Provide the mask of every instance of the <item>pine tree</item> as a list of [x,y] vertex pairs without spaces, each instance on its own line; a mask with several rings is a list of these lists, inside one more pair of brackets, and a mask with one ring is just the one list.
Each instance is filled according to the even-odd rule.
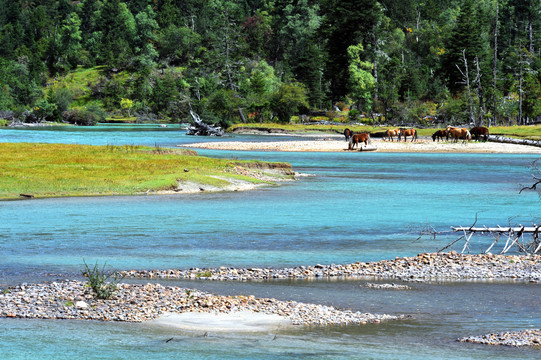
[[326,76],[330,84],[331,100],[339,100],[344,98],[348,92],[348,47],[352,45],[365,44],[369,42],[369,34],[374,28],[381,14],[381,10],[376,0],[326,0],[322,2],[322,12],[325,16],[321,28],[321,33],[324,37],[326,42],[326,56],[327,60],[326,69]]
[[[444,61],[444,69],[447,76],[448,85],[452,92],[456,92],[464,88],[464,81],[462,72],[464,72],[466,67],[463,60],[464,56],[467,62],[468,71],[472,71],[476,68],[475,63],[476,58],[484,60],[485,54],[483,40],[481,23],[478,17],[477,9],[475,5],[475,0],[466,0],[463,5],[460,11],[455,29],[451,34],[447,43]],[[471,72],[468,76],[473,79],[475,76]]]

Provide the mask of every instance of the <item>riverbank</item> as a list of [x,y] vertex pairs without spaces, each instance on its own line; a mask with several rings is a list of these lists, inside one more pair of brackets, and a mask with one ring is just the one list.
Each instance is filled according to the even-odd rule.
[[118,290],[113,298],[108,300],[96,300],[91,289],[79,280],[36,284],[24,284],[12,287],[0,294],[0,317],[44,319],[67,319],[136,322],[150,321],[161,318],[162,322],[173,321],[178,325],[182,325],[182,319],[171,320],[171,314],[187,314],[188,323],[193,322],[198,313],[242,315],[247,323],[263,315],[271,315],[283,325],[319,326],[334,325],[359,325],[406,318],[406,316],[397,316],[382,314],[374,314],[340,310],[333,307],[292,301],[282,301],[271,298],[257,298],[253,296],[220,296],[196,290],[158,284],[118,284]]
[[358,262],[351,264],[343,264],[300,266],[288,268],[194,268],[187,270],[180,269],[158,270],[136,270],[122,271],[120,275],[130,278],[143,278],[192,279],[230,281],[270,280],[275,279],[304,279],[327,278],[370,278],[393,279],[411,282],[481,280],[520,280],[541,283],[541,255],[505,255],[483,254],[477,255],[461,254],[453,251],[448,253],[425,253],[412,257],[396,258],[392,260],[384,260],[376,262]]
[[[464,143],[460,142],[456,143],[445,141],[439,142],[435,142],[428,138],[420,138],[418,141],[412,142],[408,140],[407,142],[387,141],[372,138],[370,144],[366,146],[366,150],[381,152],[406,152],[429,153],[445,153],[449,152],[460,153],[524,153],[541,154],[541,148],[533,146],[490,142],[482,142],[472,141],[468,143]],[[252,142],[230,141],[201,143],[183,144],[182,147],[193,148],[201,148],[219,150],[264,151],[305,152],[353,152],[348,149],[348,144],[342,135],[327,135],[323,136],[319,136],[312,140],[303,140],[302,137],[296,141]]]

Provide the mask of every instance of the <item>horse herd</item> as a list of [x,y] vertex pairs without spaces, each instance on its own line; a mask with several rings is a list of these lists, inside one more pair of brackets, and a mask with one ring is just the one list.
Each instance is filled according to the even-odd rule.
[[460,128],[448,126],[446,130],[438,130],[432,135],[433,141],[439,140],[443,140],[444,136],[448,141],[450,138],[456,142],[459,140],[469,141],[473,138],[478,141],[482,140],[487,141],[488,140],[489,132],[488,128],[484,127],[474,127],[469,130],[466,128]]
[[[466,128],[453,127],[449,125],[445,130],[437,130],[432,136],[433,141],[439,141],[445,138],[447,141],[450,139],[455,142],[459,140],[463,140],[463,142],[469,141],[473,138],[478,141],[483,140],[488,141],[489,131],[487,127],[475,127],[469,130]],[[400,128],[396,129],[389,129],[381,133],[377,133],[382,137],[384,141],[388,140],[392,141],[395,136],[399,142],[403,136],[406,143],[407,137],[411,137],[411,142],[418,140],[417,139],[417,130],[412,128]],[[368,133],[355,134],[350,129],[346,128],[344,131],[344,135],[347,141],[349,142],[348,149],[352,150],[356,147],[361,150],[360,144],[364,142],[366,146],[370,141],[370,134]]]

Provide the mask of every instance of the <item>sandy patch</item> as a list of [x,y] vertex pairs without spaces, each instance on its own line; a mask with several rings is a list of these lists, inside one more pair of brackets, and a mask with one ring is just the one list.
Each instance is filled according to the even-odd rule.
[[[408,152],[431,153],[447,152],[462,153],[526,153],[541,154],[541,148],[533,146],[511,144],[491,142],[477,142],[473,141],[468,143],[434,142],[430,139],[420,139],[415,142],[395,142],[384,141],[380,139],[372,139],[366,150],[374,150],[378,152]],[[348,143],[344,140],[338,140],[330,138],[325,138],[317,140],[281,141],[271,142],[217,142],[184,144],[182,147],[223,150],[260,151],[323,152],[348,152]]]
[[291,326],[291,322],[284,317],[274,314],[270,314],[256,313],[248,311],[239,311],[228,313],[205,313],[199,312],[177,313],[167,313],[154,320],[149,321],[148,324],[156,326],[170,327],[183,330],[194,331],[233,332],[252,332],[269,331],[284,327]]
[[190,194],[207,192],[238,191],[245,191],[254,190],[258,188],[263,186],[267,186],[269,184],[263,183],[256,184],[246,181],[235,179],[223,179],[230,183],[221,187],[220,187],[192,182],[179,182],[177,189],[173,190],[161,190],[154,193],[159,194]]

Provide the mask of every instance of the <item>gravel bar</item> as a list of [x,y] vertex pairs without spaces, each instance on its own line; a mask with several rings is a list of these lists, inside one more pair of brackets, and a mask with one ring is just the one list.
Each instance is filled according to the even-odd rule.
[[107,321],[141,322],[158,318],[161,314],[172,313],[201,312],[210,313],[229,313],[241,311],[278,315],[289,321],[293,325],[317,326],[334,325],[356,325],[408,318],[408,316],[397,316],[356,312],[348,310],[339,310],[334,307],[290,301],[282,301],[271,298],[257,298],[253,296],[221,296],[189,289],[158,284],[119,284],[117,293],[112,299],[104,300],[95,299],[91,289],[84,282],[67,280],[60,282],[50,282],[38,284],[23,284],[9,288],[0,295],[0,317],[17,318],[98,320]]
[[351,278],[373,277],[385,279],[396,279],[404,281],[426,282],[431,281],[453,281],[477,279],[482,280],[500,280],[515,279],[541,283],[541,255],[495,255],[491,254],[471,255],[460,254],[453,251],[448,253],[425,253],[412,257],[395,258],[394,260],[385,260],[377,262],[359,262],[343,265],[325,265],[301,266],[286,268],[231,268],[227,267],[213,268],[202,268],[159,270],[132,270],[120,272],[122,276],[129,278],[139,278],[198,279],[228,281],[287,279],[334,278],[338,277]]
[[458,341],[476,343],[490,345],[501,345],[514,347],[531,346],[535,346],[541,348],[541,329],[530,329],[528,330],[508,332],[493,333],[480,336],[473,336],[460,338]]

